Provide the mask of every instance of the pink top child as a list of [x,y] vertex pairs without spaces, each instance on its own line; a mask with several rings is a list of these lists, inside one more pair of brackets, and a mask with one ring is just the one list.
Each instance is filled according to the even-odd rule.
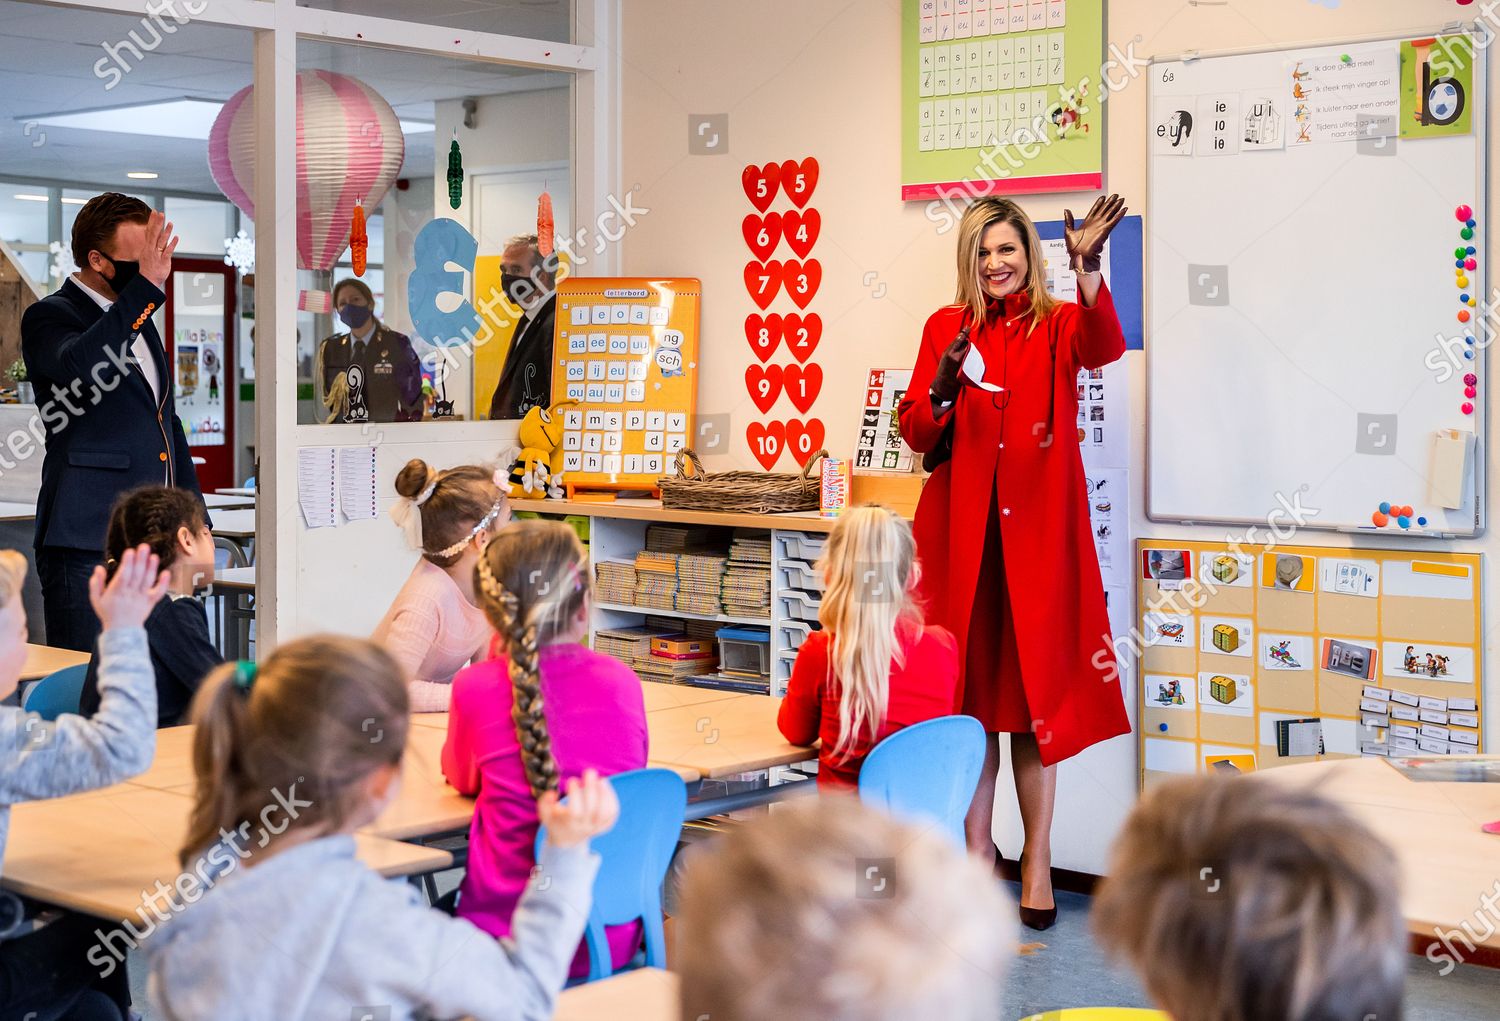
[[[492,657],[459,672],[453,680],[450,723],[442,757],[444,775],[459,792],[477,796],[466,875],[461,887],[457,914],[498,938],[511,935],[511,916],[535,864],[534,847],[539,823],[511,714],[513,698],[508,661],[502,648],[492,647]],[[567,642],[543,646],[539,652],[540,684],[552,751],[563,784],[591,768],[606,776],[646,766],[648,739],[641,681],[627,665],[577,644]],[[615,968],[629,962],[642,937],[639,923],[607,929]],[[581,945],[571,974],[587,974],[587,949]]]
[[451,683],[457,671],[482,656],[495,634],[483,610],[469,601],[446,571],[424,558],[420,558],[393,603],[370,637],[396,659],[410,679],[411,708],[416,712],[440,712],[448,710]]

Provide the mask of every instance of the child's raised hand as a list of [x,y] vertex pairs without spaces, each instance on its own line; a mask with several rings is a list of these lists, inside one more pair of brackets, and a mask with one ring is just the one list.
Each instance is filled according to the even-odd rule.
[[155,605],[167,590],[169,574],[159,569],[159,557],[151,551],[149,546],[143,544],[136,548],[125,551],[114,575],[106,584],[106,569],[102,566],[96,567],[89,583],[90,602],[105,629],[141,627]]
[[537,802],[539,819],[547,831],[547,841],[557,848],[571,847],[611,829],[619,814],[618,799],[611,785],[590,768],[585,771],[581,780],[576,778],[569,780],[566,787],[567,804],[562,803],[556,791],[547,791]]

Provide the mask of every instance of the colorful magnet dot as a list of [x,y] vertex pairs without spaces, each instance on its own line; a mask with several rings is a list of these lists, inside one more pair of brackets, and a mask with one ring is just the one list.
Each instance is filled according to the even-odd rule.
[[1464,268],[1467,270],[1473,270],[1477,268],[1477,262],[1473,257],[1464,259]]
[[1454,253],[1456,258],[1461,259],[1466,255],[1469,254],[1466,250],[1464,246],[1460,246],[1455,249]]
[[1457,317],[1459,322],[1468,322],[1470,318],[1470,314],[1467,308],[1459,311]]
[[1168,729],[1168,724],[1162,722],[1159,726],[1159,732],[1166,732]]
[[1470,282],[1468,277],[1465,275],[1460,275],[1456,277],[1456,285],[1460,288],[1466,288]]
[[1464,392],[1465,397],[1470,398],[1475,398],[1477,394],[1477,389],[1473,386],[1466,386]]
[[1465,359],[1472,359],[1474,356],[1472,350],[1465,350]]
[[1460,235],[1463,239],[1468,240],[1474,236],[1474,231],[1472,227],[1467,226],[1461,229]]
[[1459,259],[1455,263],[1456,269],[1461,272],[1464,268],[1464,260]]
[[1397,523],[1401,528],[1405,529],[1410,527],[1411,521],[1408,516],[1402,515],[1397,518]]
[[1392,508],[1390,502],[1382,502],[1379,506],[1379,513],[1383,515],[1387,515],[1391,513]]
[[1470,256],[1477,255],[1477,250],[1474,246],[1470,245],[1465,248],[1465,254]]
[[1423,517],[1417,517],[1417,524],[1420,526],[1425,527],[1427,523],[1427,519],[1424,515]]
[[1467,304],[1470,300],[1470,296],[1466,293],[1461,293],[1459,300],[1463,303]]
[[1372,516],[1372,523],[1377,527],[1384,527],[1390,522],[1387,514],[1377,510]]
[[1471,415],[1474,410],[1474,406],[1471,402],[1466,402],[1461,405],[1461,411],[1466,415]]
[[1471,218],[1466,221],[1466,226],[1471,229],[1477,227],[1477,220]]
[[1467,304],[1471,307],[1477,307],[1476,299],[1469,297]]
[[1472,215],[1472,210],[1470,206],[1466,205],[1460,205],[1455,212],[1456,219],[1464,222],[1468,221]]
[[1472,373],[1467,373],[1463,378],[1463,382],[1469,386],[1473,386],[1477,384],[1477,376]]
[[1474,343],[1473,337],[1467,334],[1464,339],[1466,344],[1471,345]]

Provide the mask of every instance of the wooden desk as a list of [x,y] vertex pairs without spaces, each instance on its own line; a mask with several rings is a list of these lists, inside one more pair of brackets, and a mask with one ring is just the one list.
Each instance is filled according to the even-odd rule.
[[92,656],[88,653],[28,643],[26,660],[20,675],[21,682],[40,680],[54,672],[71,666],[87,664]]
[[213,514],[213,534],[234,539],[254,538],[256,510],[252,509],[223,510]]
[[192,760],[192,750],[195,727],[191,725],[174,726],[156,730],[156,749],[151,766],[147,770],[126,782],[126,786],[131,786],[191,794],[195,781]]
[[[381,837],[406,840],[422,839],[445,833],[468,830],[475,810],[474,799],[460,794],[447,784],[441,770],[441,754],[447,731],[425,726],[411,726],[408,730],[408,743],[404,758],[400,790],[391,805],[365,830]],[[413,720],[420,716],[428,714],[413,714]]]
[[214,588],[234,592],[245,592],[254,593],[256,585],[255,573],[257,569],[253,566],[224,568],[215,572]]
[[704,778],[715,778],[817,758],[814,750],[789,744],[781,737],[776,721],[781,699],[761,695],[739,694],[722,700],[655,711],[647,714],[652,759],[655,763],[684,766],[698,771]]
[[35,503],[15,502],[0,502],[0,522],[16,522],[34,520],[36,513]]
[[[88,794],[18,805],[13,808],[1,886],[47,903],[110,920],[130,920],[141,925],[142,891],[155,891],[157,882],[168,888],[181,873],[176,854],[186,831],[192,803],[188,795],[124,784]],[[387,878],[446,868],[453,860],[447,852],[393,841],[366,834],[355,835],[360,860]],[[274,825],[283,820],[279,812],[270,819]]]
[[1500,880],[1500,836],[1481,832],[1481,824],[1500,819],[1500,784],[1418,783],[1407,779],[1383,760],[1371,758],[1323,761],[1256,771],[1251,776],[1290,787],[1307,788],[1344,806],[1396,851],[1402,874],[1402,910],[1410,934],[1432,940],[1438,927],[1449,932],[1467,921],[1474,934],[1491,933],[1482,945],[1500,950],[1500,932],[1479,916],[1482,896],[1495,890]]
[[560,995],[553,1021],[597,1021],[603,1017],[613,1021],[679,1021],[679,979],[676,974],[655,968],[642,968],[610,978],[565,990]]
[[249,497],[253,498],[257,496],[257,490],[253,487],[227,487],[214,490],[216,494],[235,497]]
[[648,714],[666,709],[717,702],[741,697],[742,693],[655,681],[642,681],[642,685],[646,710]]

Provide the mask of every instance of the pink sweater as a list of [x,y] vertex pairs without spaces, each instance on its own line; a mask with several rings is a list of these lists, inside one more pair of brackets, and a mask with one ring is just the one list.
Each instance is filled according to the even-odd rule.
[[[459,792],[478,796],[471,828],[467,873],[462,883],[457,914],[497,937],[510,936],[513,912],[535,864],[534,847],[539,825],[535,803],[526,780],[511,712],[513,702],[507,658],[497,650],[495,656],[461,671],[453,680],[450,723],[442,757],[444,775]],[[641,681],[627,665],[573,643],[545,646],[540,653],[541,690],[552,748],[564,784],[590,767],[606,776],[646,766],[648,739]],[[632,958],[640,938],[639,924],[607,929],[615,968]],[[572,974],[587,971],[587,951],[581,945]]]
[[447,573],[424,558],[420,558],[371,638],[385,648],[400,664],[410,681],[411,709],[417,712],[440,712],[448,710],[451,683],[456,673],[470,662],[482,657],[495,632],[481,609],[471,604]]

